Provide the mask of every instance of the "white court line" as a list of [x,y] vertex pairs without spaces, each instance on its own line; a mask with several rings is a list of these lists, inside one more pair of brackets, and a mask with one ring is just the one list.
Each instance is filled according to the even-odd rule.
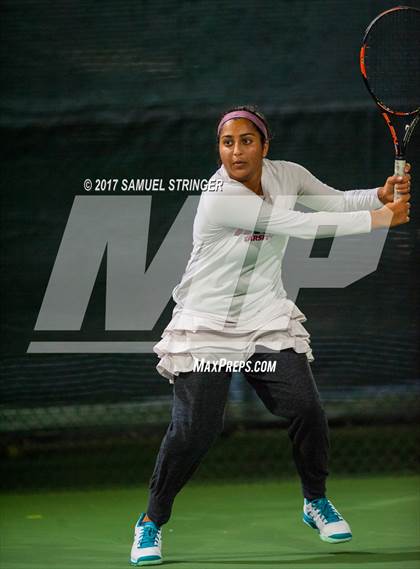
[[418,501],[420,497],[420,495],[414,494],[416,495],[409,495],[397,498],[386,499],[384,500],[379,500],[359,505],[352,506],[344,508],[347,511],[373,509],[379,507],[385,507],[401,503],[401,502]]

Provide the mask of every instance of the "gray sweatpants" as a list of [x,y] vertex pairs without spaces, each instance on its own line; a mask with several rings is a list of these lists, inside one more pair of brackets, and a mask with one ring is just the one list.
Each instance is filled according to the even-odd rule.
[[[231,376],[229,371],[215,372],[195,372],[181,373],[174,382],[173,395],[172,420],[162,441],[149,487],[150,491],[147,514],[159,527],[169,520],[176,495],[188,481],[223,428],[225,407],[228,395]],[[304,498],[313,499],[325,496],[325,483],[328,473],[329,434],[327,421],[306,355],[296,353],[292,348],[276,352],[256,353],[247,361],[262,360],[276,360],[276,369],[272,372],[242,372],[269,411],[288,420],[288,433],[292,443],[293,456],[301,481]]]

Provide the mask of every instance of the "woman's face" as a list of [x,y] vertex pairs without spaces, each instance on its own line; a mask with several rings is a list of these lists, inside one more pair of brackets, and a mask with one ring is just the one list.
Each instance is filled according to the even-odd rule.
[[257,176],[261,176],[263,158],[267,155],[269,142],[262,143],[261,136],[258,130],[252,122],[247,119],[240,118],[229,120],[223,126],[219,138],[219,152],[220,158],[230,178],[245,183],[251,181]]

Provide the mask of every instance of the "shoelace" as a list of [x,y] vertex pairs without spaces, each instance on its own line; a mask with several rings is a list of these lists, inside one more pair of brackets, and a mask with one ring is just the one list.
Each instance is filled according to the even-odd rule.
[[153,547],[158,545],[160,537],[161,530],[157,528],[154,524],[150,523],[146,523],[143,525],[141,525],[140,530],[138,542],[138,547]]
[[332,504],[327,498],[323,498],[316,500],[312,501],[311,504],[314,509],[316,513],[315,516],[321,518],[324,523],[330,523],[339,521],[343,519],[342,517]]

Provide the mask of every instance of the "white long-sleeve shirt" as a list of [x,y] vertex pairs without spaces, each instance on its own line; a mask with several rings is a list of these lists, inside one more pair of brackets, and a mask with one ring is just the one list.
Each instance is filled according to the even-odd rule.
[[[193,359],[207,356],[214,360],[222,355],[233,354],[236,359],[247,358],[255,351],[256,341],[275,350],[290,347],[307,353],[309,359],[313,359],[309,345],[309,335],[300,322],[307,319],[287,297],[281,278],[281,263],[290,236],[306,239],[371,232],[371,217],[368,211],[383,206],[377,196],[377,189],[340,191],[323,184],[303,167],[295,163],[265,159],[263,163],[262,180],[263,197],[258,196],[241,183],[229,178],[223,165],[211,179],[224,182],[220,192],[202,192],[194,223],[193,234],[193,249],[181,282],[173,289],[173,297],[176,303],[172,319],[163,332],[162,339],[154,348],[161,359],[157,367],[158,371],[172,382],[177,373],[192,369]],[[313,213],[293,211],[296,202],[318,211]]]

